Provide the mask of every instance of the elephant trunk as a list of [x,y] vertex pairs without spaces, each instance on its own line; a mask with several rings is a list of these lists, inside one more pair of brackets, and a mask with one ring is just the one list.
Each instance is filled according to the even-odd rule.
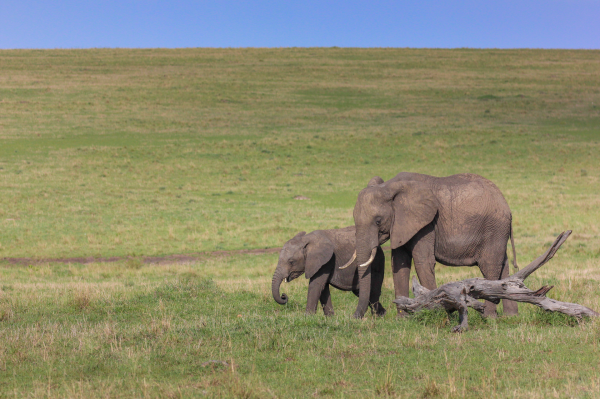
[[378,231],[368,228],[356,229],[356,263],[363,268],[369,265],[373,261],[377,248],[379,245],[379,238]]
[[354,317],[359,318],[363,317],[369,305],[371,286],[371,264],[377,249],[377,244],[378,237],[376,233],[374,238],[369,234],[363,230],[357,230],[356,237],[356,260],[360,267],[358,267],[359,289],[359,302]]
[[285,277],[283,273],[278,266],[273,277],[272,282],[272,294],[274,299],[278,304],[283,305],[287,303],[288,299],[286,294],[282,294],[281,297],[279,293],[280,286]]
[[370,265],[373,261],[375,257],[377,251],[377,247],[376,247],[372,249],[371,254],[368,260],[364,263],[359,265],[359,267],[366,267]]

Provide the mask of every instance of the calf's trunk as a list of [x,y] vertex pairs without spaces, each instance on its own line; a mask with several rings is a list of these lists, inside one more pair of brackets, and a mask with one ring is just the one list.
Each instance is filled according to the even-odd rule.
[[275,273],[272,280],[272,294],[275,301],[279,304],[283,305],[287,303],[288,299],[286,294],[282,294],[280,297],[279,289],[280,291],[280,286],[285,277],[283,272],[278,268]]

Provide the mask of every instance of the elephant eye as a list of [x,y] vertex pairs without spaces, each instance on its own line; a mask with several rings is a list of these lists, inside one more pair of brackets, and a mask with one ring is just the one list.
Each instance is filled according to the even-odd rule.
[[377,226],[380,226],[381,222],[381,220],[377,220],[376,223]]

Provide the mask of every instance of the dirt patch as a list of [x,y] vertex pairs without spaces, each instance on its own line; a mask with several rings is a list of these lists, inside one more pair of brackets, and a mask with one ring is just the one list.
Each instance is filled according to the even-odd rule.
[[98,263],[108,263],[121,261],[134,258],[140,258],[144,264],[186,263],[210,258],[223,257],[235,255],[257,255],[271,253],[278,253],[281,249],[281,247],[270,248],[248,249],[225,251],[214,251],[186,254],[180,254],[160,256],[150,256],[134,257],[130,256],[116,257],[84,257],[62,258],[11,258],[9,257],[0,259],[0,263],[6,263],[17,266],[24,265],[31,265],[45,263],[77,263],[81,264]]

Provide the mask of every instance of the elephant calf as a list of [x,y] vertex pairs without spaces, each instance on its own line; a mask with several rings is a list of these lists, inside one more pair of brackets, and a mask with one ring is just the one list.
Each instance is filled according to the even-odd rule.
[[[303,273],[309,281],[306,310],[306,314],[315,314],[319,300],[326,316],[334,314],[329,288],[330,285],[344,291],[351,291],[359,297],[359,290],[357,266],[355,259],[355,227],[351,226],[342,229],[322,230],[317,230],[308,234],[301,232],[287,242],[281,250],[277,267],[272,280],[272,294],[276,302],[283,305],[287,303],[287,296],[279,293],[281,283],[284,279],[288,282],[298,277]],[[371,265],[372,276],[369,299],[369,303],[372,311],[379,316],[383,316],[386,311],[379,302],[384,275],[385,258],[382,249],[378,246],[376,255]]]

